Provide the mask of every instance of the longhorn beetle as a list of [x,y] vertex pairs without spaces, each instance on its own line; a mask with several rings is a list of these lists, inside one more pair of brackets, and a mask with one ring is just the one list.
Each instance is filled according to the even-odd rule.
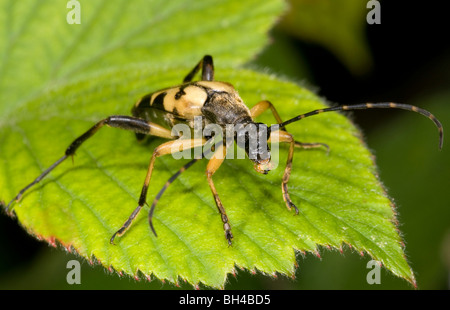
[[[166,127],[172,128],[177,123],[185,123],[192,128],[194,117],[203,116],[203,126],[214,123],[224,128],[229,123],[238,127],[232,138],[247,154],[254,164],[254,169],[260,173],[267,174],[270,169],[270,150],[268,145],[277,133],[279,142],[290,144],[281,186],[283,198],[288,209],[294,209],[298,215],[298,209],[289,196],[287,185],[290,177],[292,161],[295,147],[308,148],[329,147],[322,143],[302,143],[294,140],[293,136],[285,129],[286,125],[317,114],[334,111],[344,111],[380,108],[393,108],[407,110],[419,113],[432,120],[439,130],[439,149],[443,146],[443,127],[437,118],[428,111],[412,105],[387,102],[337,106],[315,110],[295,117],[283,122],[272,103],[266,100],[259,102],[250,109],[244,104],[238,93],[230,83],[215,81],[212,56],[206,55],[189,73],[180,85],[163,89],[142,97],[132,108],[132,116],[114,115],[101,120],[71,143],[66,150],[65,154],[28,185],[22,189],[6,207],[8,213],[12,212],[13,201],[19,201],[26,191],[41,180],[67,158],[74,155],[79,147],[105,125],[135,132],[137,139],[142,140],[146,135],[155,136],[171,140],[160,145],[154,149],[148,168],[137,207],[117,232],[110,238],[112,245],[116,237],[124,234],[130,226],[146,202],[147,193],[156,158],[160,156],[170,154],[177,150],[186,150],[205,145],[212,137],[204,136],[192,139],[182,139]],[[213,176],[224,160],[227,149],[228,140],[223,137],[223,142],[216,144],[206,169],[206,177],[222,220],[226,240],[231,246],[233,237],[229,220],[213,181]],[[176,178],[179,174],[194,164],[199,158],[190,161],[172,176],[157,195],[150,209],[148,216],[151,229],[156,236],[155,230],[152,224],[152,217],[156,204],[164,191]],[[253,120],[269,108],[278,124],[269,126]],[[250,148],[251,138],[244,126],[250,124],[255,126],[257,138],[256,148]],[[201,81],[192,81],[194,77],[201,70]]]

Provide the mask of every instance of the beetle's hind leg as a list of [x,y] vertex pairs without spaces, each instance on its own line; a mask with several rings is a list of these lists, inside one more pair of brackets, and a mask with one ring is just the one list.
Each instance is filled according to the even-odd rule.
[[14,199],[10,201],[6,207],[6,212],[12,215],[13,208],[12,204],[19,201],[27,190],[38,183],[47,175],[66,159],[73,156],[78,148],[88,139],[94,135],[98,130],[105,126],[113,127],[148,135],[153,135],[169,139],[176,138],[172,136],[170,131],[158,125],[151,123],[139,118],[128,116],[122,116],[118,115],[108,117],[98,122],[83,134],[73,141],[66,150],[64,155],[39,175],[36,179],[21,190],[19,192]]
[[[21,201],[20,200],[25,192],[30,188],[41,181],[44,177],[54,169],[69,156],[66,154],[58,160],[48,168],[32,182],[22,189],[19,192],[5,207],[5,210],[8,215],[15,218],[15,214],[13,210],[14,206],[11,205],[15,202]],[[5,203],[0,204],[3,206],[4,204]]]
[[205,55],[202,59],[189,73],[184,79],[183,81],[184,83],[191,82],[196,73],[201,69],[202,69],[202,80],[205,81],[213,81],[214,79],[214,69],[213,60],[212,56],[208,55]]

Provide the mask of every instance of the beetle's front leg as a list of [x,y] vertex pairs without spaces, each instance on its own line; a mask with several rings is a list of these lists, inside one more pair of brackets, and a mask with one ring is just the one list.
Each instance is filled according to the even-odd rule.
[[[262,100],[253,106],[250,111],[252,118],[254,119],[260,115],[267,110],[270,109],[274,117],[278,124],[280,124],[283,122],[276,109],[272,103],[270,101],[266,100]],[[309,149],[321,147],[326,147],[328,153],[329,151],[329,146],[323,143],[304,143],[296,141],[295,142],[295,146],[301,148],[305,149]],[[279,130],[286,131],[285,127],[280,127]]]
[[[278,124],[282,123],[282,120],[274,106],[270,101],[266,100],[262,100],[253,106],[250,110],[251,115],[253,119],[254,119],[267,110],[270,109],[272,113]],[[280,130],[285,130],[284,126],[283,128],[280,128]]]
[[215,152],[208,163],[206,171],[207,179],[215,201],[217,207],[221,216],[222,221],[226,239],[230,247],[232,245],[232,241],[233,237],[227,214],[220,199],[212,179],[213,174],[216,172],[223,162],[226,156],[226,147],[224,147],[224,142],[217,147]]
[[282,180],[282,187],[283,197],[286,204],[289,210],[293,207],[298,215],[299,211],[296,205],[292,201],[289,195],[288,190],[287,184],[289,180],[291,173],[293,156],[294,154],[294,150],[296,143],[292,135],[288,133],[283,131],[279,131],[279,142],[285,142],[290,144],[289,148],[287,161],[285,169]]
[[[276,131],[272,132],[268,142],[273,142],[273,140],[280,142],[289,143],[289,147],[288,156],[285,169],[282,180],[282,188],[283,198],[285,202],[288,209],[291,210],[293,207],[297,215],[299,212],[297,206],[293,203],[290,197],[287,184],[290,178],[292,166],[292,162],[294,153],[294,148],[297,147],[308,149],[323,147],[327,148],[327,152],[329,152],[329,145],[322,143],[305,143],[299,142],[294,140],[293,136],[289,133],[285,131],[281,130]],[[275,134],[277,136],[275,139]]]
[[274,141],[274,135],[278,136],[276,140],[279,142],[290,143],[288,154],[288,156],[285,169],[282,180],[282,188],[283,198],[285,202],[288,209],[290,210],[294,208],[297,215],[299,212],[297,206],[293,203],[289,195],[287,183],[288,183],[291,173],[292,163],[294,151],[295,145],[296,147],[296,142],[291,134],[281,130],[277,130],[279,131],[272,132],[270,138],[268,142]]
[[[158,157],[180,151],[202,146],[208,141],[203,138],[201,139],[180,139],[172,141],[167,142],[157,147],[154,151],[149,164],[148,169],[144,183],[141,192],[137,208],[133,212],[119,230],[114,233],[110,240],[110,243],[113,244],[116,236],[122,236],[128,229],[146,202],[147,193],[153,170],[155,160]],[[149,213],[149,224],[152,231],[155,235],[157,235],[152,223],[153,209]]]

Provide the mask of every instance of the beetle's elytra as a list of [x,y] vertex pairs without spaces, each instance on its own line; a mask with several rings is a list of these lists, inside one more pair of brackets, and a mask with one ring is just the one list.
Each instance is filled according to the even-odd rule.
[[[66,150],[64,155],[28,185],[22,189],[6,207],[7,212],[13,213],[13,203],[20,200],[25,191],[40,181],[69,156],[73,156],[82,143],[92,136],[105,125],[135,132],[137,139],[140,140],[149,135],[171,140],[156,147],[152,155],[137,207],[117,232],[109,239],[112,244],[115,238],[124,234],[145,204],[156,157],[173,153],[173,150],[186,150],[205,145],[212,136],[204,136],[200,138],[186,139],[173,134],[171,130],[177,123],[183,123],[193,128],[194,117],[202,117],[204,127],[208,124],[215,124],[223,128],[231,124],[237,126],[232,138],[223,136],[223,142],[216,144],[206,169],[207,180],[222,220],[226,240],[231,246],[233,237],[230,222],[215,186],[212,177],[224,160],[230,138],[247,153],[249,159],[253,160],[255,170],[266,175],[271,168],[270,162],[271,158],[268,144],[276,134],[279,142],[290,144],[286,165],[281,184],[283,198],[288,209],[294,208],[297,214],[298,209],[289,196],[287,184],[291,173],[291,166],[295,147],[305,148],[328,147],[325,143],[302,143],[294,140],[293,136],[285,129],[286,125],[323,112],[379,108],[392,108],[408,110],[421,114],[432,120],[439,130],[439,145],[442,149],[443,137],[443,127],[437,118],[428,111],[411,105],[392,103],[371,103],[339,106],[321,109],[302,114],[283,122],[272,103],[265,100],[258,103],[250,109],[246,106],[236,90],[230,83],[215,81],[213,61],[211,56],[206,55],[185,78],[182,84],[157,91],[142,97],[132,108],[132,116],[111,116],[100,121],[72,142]],[[156,237],[155,230],[152,224],[152,217],[157,202],[167,187],[185,170],[198,160],[198,158],[190,161],[171,177],[154,199],[148,215],[151,228]],[[270,109],[277,123],[271,127],[254,121],[257,116]],[[246,129],[247,124],[256,127],[255,135],[250,135]],[[201,81],[193,81],[194,76],[201,70]]]

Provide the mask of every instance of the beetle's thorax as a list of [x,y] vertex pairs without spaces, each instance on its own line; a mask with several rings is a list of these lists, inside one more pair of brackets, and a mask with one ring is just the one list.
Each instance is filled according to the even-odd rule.
[[251,117],[250,111],[241,98],[238,93],[231,84],[223,82],[216,82],[203,81],[195,83],[204,88],[207,94],[207,98],[201,110],[203,114],[209,123],[217,124],[222,127],[228,124],[237,124],[239,123],[246,124],[253,121]]

